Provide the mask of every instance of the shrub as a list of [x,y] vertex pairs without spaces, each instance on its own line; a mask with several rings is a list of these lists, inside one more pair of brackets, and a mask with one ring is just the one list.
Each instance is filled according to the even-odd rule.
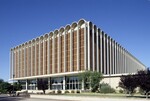
[[75,93],[74,89],[73,91],[72,89],[71,93]]
[[55,94],[55,91],[52,91],[47,94]]
[[119,93],[123,93],[125,92],[121,89],[119,89]]
[[55,91],[52,91],[52,94],[55,94]]
[[65,93],[69,93],[70,92],[66,90]]
[[62,93],[60,89],[59,91],[58,89],[57,94],[61,94]]
[[80,93],[79,89],[78,91],[77,89],[76,93]]
[[106,83],[102,83],[100,86],[100,93],[114,93],[115,91],[113,88],[112,89],[110,85]]
[[128,94],[133,95],[134,93],[135,88],[138,86],[138,82],[137,84],[138,79],[137,79],[136,75],[134,75],[128,74],[130,75],[122,76],[121,76],[119,84],[119,87],[123,88],[127,93],[128,91]]

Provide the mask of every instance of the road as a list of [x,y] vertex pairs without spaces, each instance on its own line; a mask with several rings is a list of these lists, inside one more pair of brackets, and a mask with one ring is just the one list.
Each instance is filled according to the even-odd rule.
[[148,101],[148,99],[133,99],[119,98],[103,98],[89,97],[75,97],[69,98],[66,96],[65,95],[63,99],[65,100],[62,100],[62,97],[61,96],[57,96],[57,98],[58,98],[60,99],[56,99],[56,97],[50,99],[51,98],[45,99],[47,98],[29,98],[15,97],[10,97],[6,95],[0,95],[0,101],[144,101]]
[[69,100],[61,100],[47,99],[42,99],[28,98],[16,97],[12,97],[5,95],[0,95],[0,101],[71,101]]

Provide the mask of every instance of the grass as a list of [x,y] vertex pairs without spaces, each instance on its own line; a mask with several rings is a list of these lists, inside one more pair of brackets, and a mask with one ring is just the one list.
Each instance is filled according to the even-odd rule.
[[74,96],[87,97],[87,96],[90,97],[94,97],[109,98],[121,98],[119,99],[123,98],[132,99],[132,98],[137,99],[146,99],[146,96],[144,95],[139,94],[135,94],[132,96],[127,95],[129,94],[117,93],[106,93],[108,94],[101,93],[97,93],[85,92],[87,93],[83,92],[85,93],[65,93],[61,94],[63,93],[59,94],[44,94],[47,95],[58,95],[62,96],[60,95],[65,96]]
[[[89,96],[87,97],[91,96],[92,97],[96,97],[109,98],[146,98],[146,96],[138,94],[134,94],[133,96],[130,96],[127,94],[113,93],[104,94],[100,93],[81,93],[77,94],[67,93],[68,94],[63,94],[61,95],[72,96],[84,96],[82,97],[87,96],[85,97]],[[150,97],[149,96],[149,98],[150,98]]]

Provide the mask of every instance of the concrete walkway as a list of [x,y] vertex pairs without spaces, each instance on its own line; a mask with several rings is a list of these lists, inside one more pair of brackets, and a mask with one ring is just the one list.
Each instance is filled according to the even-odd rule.
[[131,98],[109,98],[95,97],[90,97],[86,96],[88,97],[84,96],[72,96],[58,95],[30,95],[31,98],[35,98],[48,99],[65,100],[64,101],[66,100],[71,101],[147,101],[150,99],[144,99],[146,98],[141,99]]

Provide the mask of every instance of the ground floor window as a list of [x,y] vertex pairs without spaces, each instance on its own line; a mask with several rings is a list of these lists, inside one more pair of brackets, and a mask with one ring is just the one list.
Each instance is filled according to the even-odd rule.
[[81,83],[79,82],[79,78],[74,76],[72,77],[66,77],[66,89],[81,89]]
[[23,90],[27,89],[26,88],[26,80],[21,80],[17,81],[21,84]]
[[44,89],[57,90],[70,90],[81,89],[81,82],[80,82],[78,77],[76,76],[64,76],[62,77],[57,77],[41,78],[31,79],[25,80],[21,80],[17,81],[20,82],[22,86],[23,90],[42,90],[42,87],[46,88]]
[[63,88],[63,77],[54,77],[56,78],[51,78],[51,89],[54,90],[62,90]]

